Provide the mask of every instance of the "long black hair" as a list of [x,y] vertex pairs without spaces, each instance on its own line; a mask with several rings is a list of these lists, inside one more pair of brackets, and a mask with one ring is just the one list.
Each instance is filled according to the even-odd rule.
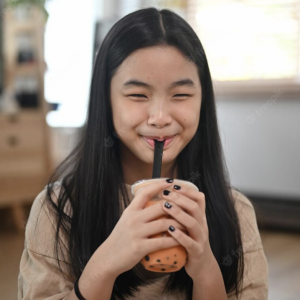
[[[80,132],[77,142],[73,150],[68,156],[55,170],[49,180],[47,187],[47,198],[54,210],[57,220],[57,229],[55,243],[56,254],[58,255],[60,240],[59,230],[68,237],[69,256],[71,263],[70,272],[76,277],[80,276],[85,266],[97,248],[108,238],[119,219],[119,192],[126,208],[130,203],[124,183],[123,173],[119,150],[120,141],[114,130],[110,100],[110,86],[111,80],[117,69],[128,56],[138,49],[154,46],[172,46],[180,50],[183,55],[197,66],[202,90],[202,100],[199,125],[193,138],[179,154],[168,177],[173,178],[175,166],[177,167],[177,178],[191,181],[205,194],[207,219],[210,245],[221,270],[227,293],[235,293],[238,298],[243,276],[244,260],[242,251],[234,255],[230,264],[223,264],[221,260],[234,250],[242,248],[241,232],[237,214],[234,207],[229,178],[219,134],[212,81],[206,56],[199,38],[187,22],[177,14],[167,9],[158,10],[154,6],[132,12],[121,19],[110,29],[97,53],[93,67],[88,110],[86,121]],[[139,290],[139,286],[148,284],[147,279],[140,277],[140,263],[117,277],[113,288],[112,299],[124,299]],[[165,286],[165,292],[184,292],[187,300],[192,300],[193,283],[184,268],[171,274]],[[61,181],[62,188],[56,205],[51,196],[56,181]],[[72,208],[72,218],[65,214],[64,207],[69,200]]]

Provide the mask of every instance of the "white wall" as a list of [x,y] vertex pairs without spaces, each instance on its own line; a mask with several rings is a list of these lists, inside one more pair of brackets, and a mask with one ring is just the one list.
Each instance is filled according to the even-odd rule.
[[271,94],[267,96],[257,97],[239,97],[235,98],[229,97],[218,97],[217,102],[217,109],[219,122],[220,132],[232,184],[245,192],[262,195],[271,195],[275,197],[300,197],[300,100],[283,94],[273,98]]

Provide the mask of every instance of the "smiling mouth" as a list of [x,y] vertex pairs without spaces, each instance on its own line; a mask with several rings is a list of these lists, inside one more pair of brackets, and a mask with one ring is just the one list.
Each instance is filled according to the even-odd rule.
[[[165,148],[172,142],[176,135],[173,136],[173,137],[166,139],[157,139],[155,140],[161,141],[165,140],[164,147]],[[154,140],[156,139],[150,139],[143,136],[141,136],[146,143],[153,148],[154,148]]]

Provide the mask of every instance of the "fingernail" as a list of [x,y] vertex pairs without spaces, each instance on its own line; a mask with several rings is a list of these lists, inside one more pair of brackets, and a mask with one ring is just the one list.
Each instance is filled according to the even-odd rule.
[[171,183],[175,180],[173,179],[168,178],[167,180],[166,178],[166,182]]
[[179,190],[181,189],[181,186],[177,185],[174,185],[174,189]]
[[163,192],[164,195],[168,196],[170,192],[171,191],[165,190]]
[[169,203],[167,202],[166,202],[165,202],[164,206],[169,209],[173,206]]
[[173,232],[175,231],[175,228],[173,226],[169,226],[169,230]]

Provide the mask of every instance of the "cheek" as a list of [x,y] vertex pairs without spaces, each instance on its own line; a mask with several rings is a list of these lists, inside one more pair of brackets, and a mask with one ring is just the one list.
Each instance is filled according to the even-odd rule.
[[128,135],[133,132],[131,131],[135,128],[141,123],[142,123],[145,118],[144,114],[143,114],[142,110],[131,109],[124,107],[118,107],[118,113],[114,115],[114,120],[115,128],[119,135],[122,136]]
[[177,119],[185,129],[192,129],[195,127],[197,128],[198,126],[200,114],[200,107],[198,106],[189,107],[185,106],[187,107],[183,107],[179,110],[178,111],[177,115]]

